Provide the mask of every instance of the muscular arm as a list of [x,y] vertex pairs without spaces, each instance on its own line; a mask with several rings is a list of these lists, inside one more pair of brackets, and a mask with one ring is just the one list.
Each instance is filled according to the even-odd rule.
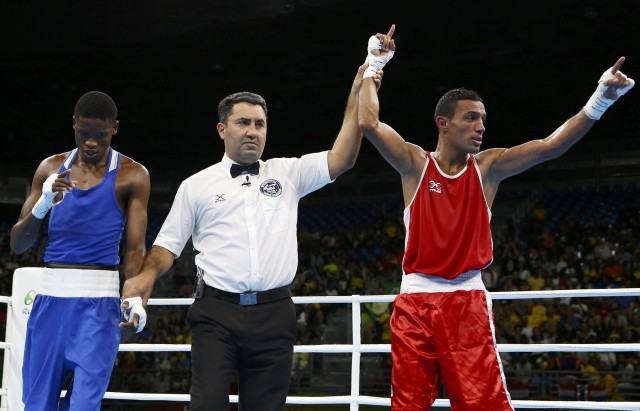
[[600,79],[598,88],[586,106],[556,129],[551,135],[541,140],[535,140],[507,149],[493,149],[484,151],[476,156],[483,178],[485,195],[491,207],[498,186],[502,180],[548,160],[558,158],[583,137],[593,126],[605,110],[634,85],[634,81],[618,70],[625,61],[625,57],[620,57],[610,69],[606,70]]
[[360,93],[358,115],[359,125],[364,135],[376,148],[390,165],[403,176],[409,174],[413,165],[413,159],[409,145],[405,141],[393,128],[379,120],[379,101],[377,92],[372,81],[368,78],[363,81],[362,89]]
[[360,127],[365,136],[374,146],[388,163],[400,174],[402,181],[403,197],[407,205],[417,189],[426,160],[423,150],[416,146],[407,142],[390,126],[379,120],[379,102],[376,90],[371,79],[365,78],[360,95],[358,117]]
[[125,229],[126,231],[126,241],[124,257],[124,272],[127,279],[132,277],[138,274],[142,267],[146,253],[146,246],[145,241],[148,218],[147,211],[150,192],[150,180],[148,172],[141,164],[132,161],[122,165],[125,172],[124,178],[127,179],[130,187],[126,204],[126,210],[127,220]]
[[42,194],[42,187],[45,180],[52,174],[57,172],[64,158],[64,155],[56,155],[43,160],[35,172],[31,187],[30,193],[22,207],[18,222],[12,228],[11,232],[10,247],[14,253],[20,254],[33,246],[39,234],[40,227],[43,220],[35,217],[32,213],[32,209]]
[[596,121],[587,117],[583,110],[581,110],[555,130],[552,134],[543,139],[533,140],[508,149],[490,149],[478,154],[476,159],[486,171],[487,180],[499,182],[506,178],[522,172],[542,162],[557,158],[564,154],[569,148],[582,139],[593,126]]
[[[406,204],[415,192],[426,160],[423,150],[416,146],[408,143],[389,125],[380,121],[379,116],[380,105],[377,90],[369,78],[365,78],[360,93],[358,111],[358,119],[359,125],[364,135],[376,148],[387,162],[401,175],[404,199]],[[395,52],[395,43],[392,37],[395,31],[395,25],[393,24],[387,34],[376,33],[377,44],[373,36],[369,39],[368,50],[368,58],[383,65],[390,60]]]

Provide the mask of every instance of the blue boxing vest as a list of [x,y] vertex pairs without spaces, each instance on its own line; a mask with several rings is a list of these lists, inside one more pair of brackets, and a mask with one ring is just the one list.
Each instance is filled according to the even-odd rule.
[[[115,194],[115,181],[120,165],[120,153],[110,148],[106,172],[102,180],[98,185],[86,190],[75,188],[65,195],[64,200],[52,208],[49,219],[48,232],[49,238],[43,262],[77,264],[119,265],[119,247],[126,218],[117,201]],[[69,154],[59,169],[59,173],[70,169],[79,150],[74,148]]]

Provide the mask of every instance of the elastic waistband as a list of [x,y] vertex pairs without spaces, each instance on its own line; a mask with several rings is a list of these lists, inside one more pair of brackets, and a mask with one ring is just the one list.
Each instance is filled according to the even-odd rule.
[[447,279],[442,277],[426,275],[418,273],[406,274],[402,276],[400,293],[442,292],[452,292],[460,290],[487,290],[482,281],[480,270],[472,270],[460,274],[453,279]]
[[213,295],[215,298],[243,306],[258,305],[277,301],[291,297],[291,291],[289,286],[286,286],[264,291],[238,293],[234,293],[221,290],[206,285],[204,295]]
[[117,266],[113,265],[106,266],[106,265],[85,264],[67,263],[47,262],[44,267],[51,268],[76,269],[93,270],[117,271]]
[[120,298],[119,290],[120,282],[119,274],[117,270],[107,271],[100,269],[93,270],[89,269],[65,268],[51,268],[45,267],[43,271],[42,283],[38,289],[38,293],[55,297],[86,297],[90,298],[113,297]]

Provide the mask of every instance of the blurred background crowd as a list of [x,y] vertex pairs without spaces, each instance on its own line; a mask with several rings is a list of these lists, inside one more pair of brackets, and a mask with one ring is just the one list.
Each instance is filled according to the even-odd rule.
[[[489,291],[522,291],[618,288],[634,288],[640,285],[640,187],[636,184],[515,191],[501,197],[503,218],[493,220],[495,262],[483,272],[483,279]],[[300,262],[292,288],[295,296],[393,295],[399,291],[404,233],[401,202],[394,200],[345,203],[310,202],[301,205],[298,235]],[[622,295],[614,297],[519,299],[494,299],[493,309],[498,343],[519,344],[637,343],[640,338],[640,306],[638,297]],[[501,356],[510,391],[514,399],[551,399],[638,400],[637,389],[640,385],[640,352],[502,352]],[[109,391],[171,393],[187,393],[189,388],[190,356],[188,352],[120,352]],[[351,362],[349,354],[296,353],[292,375],[291,395],[349,394]],[[298,345],[351,343],[351,308],[349,304],[298,304]],[[123,332],[123,343],[190,344],[190,333],[185,321],[187,306],[155,306],[148,306],[149,322],[142,333]],[[39,266],[46,232],[34,248],[19,257],[11,253],[8,246],[11,221],[3,221],[0,236],[0,294],[11,295],[12,271],[21,266]],[[174,268],[157,282],[153,298],[188,298],[192,297],[194,277],[193,253],[185,252]],[[393,308],[391,303],[369,303],[363,305],[361,314],[362,344],[390,344],[389,319]],[[388,396],[390,383],[390,354],[362,354],[361,393]],[[150,231],[160,226],[168,210],[152,209],[150,215]],[[2,306],[2,316],[6,318],[6,306]]]

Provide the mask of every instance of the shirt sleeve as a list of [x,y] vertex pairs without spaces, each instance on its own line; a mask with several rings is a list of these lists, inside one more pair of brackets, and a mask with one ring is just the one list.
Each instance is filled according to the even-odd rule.
[[191,200],[191,192],[188,180],[184,180],[181,184],[176,194],[170,211],[165,220],[153,245],[162,247],[172,252],[177,258],[183,250],[186,243],[191,236],[195,225],[195,215],[193,202]]
[[332,181],[330,177],[328,166],[328,151],[308,154],[301,157],[299,163],[299,179],[297,184],[300,197],[303,197],[308,194],[321,188]]

